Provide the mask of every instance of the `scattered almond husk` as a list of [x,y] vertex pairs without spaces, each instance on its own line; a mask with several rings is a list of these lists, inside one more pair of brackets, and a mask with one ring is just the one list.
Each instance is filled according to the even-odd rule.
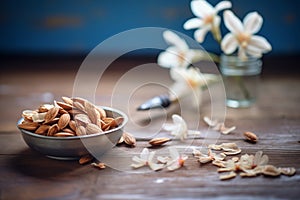
[[99,169],[105,169],[106,168],[105,164],[100,162],[98,163],[93,162],[92,164],[91,162],[91,165]]
[[81,165],[86,164],[90,162],[94,159],[93,156],[92,156],[89,154],[82,156],[79,160],[79,164],[83,164]]
[[136,146],[136,140],[135,138],[132,134],[125,132],[124,131],[118,143],[119,144],[124,143],[129,146],[132,147]]

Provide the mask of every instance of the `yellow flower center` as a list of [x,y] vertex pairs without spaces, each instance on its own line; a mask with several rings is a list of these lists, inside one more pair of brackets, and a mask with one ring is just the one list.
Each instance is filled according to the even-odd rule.
[[183,52],[179,52],[178,59],[178,61],[180,65],[181,67],[185,61],[185,53]]
[[178,162],[181,167],[185,165],[184,164],[185,160],[181,158],[180,159],[179,157]]
[[237,39],[238,41],[241,46],[241,47],[245,48],[247,47],[249,42],[251,38],[251,35],[247,33],[241,33],[237,35]]
[[194,88],[198,86],[198,82],[194,79],[192,78],[188,78],[188,80],[187,81],[189,85],[193,88]]
[[212,24],[213,22],[214,16],[213,15],[209,15],[207,16],[202,20],[204,20],[204,24]]

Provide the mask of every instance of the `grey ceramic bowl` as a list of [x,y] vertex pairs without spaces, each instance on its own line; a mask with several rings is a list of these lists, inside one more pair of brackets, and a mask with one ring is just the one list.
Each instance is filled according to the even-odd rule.
[[[90,153],[97,158],[102,155],[106,152],[114,147],[117,143],[122,135],[124,126],[125,126],[128,120],[127,116],[122,112],[118,110],[112,108],[106,107],[102,107],[106,112],[108,117],[123,117],[124,119],[123,123],[118,127],[102,133],[81,136],[67,137],[55,137],[39,135],[23,129],[19,128],[22,134],[22,136],[27,145],[33,149],[51,158],[67,160],[70,159],[77,159],[83,155]],[[22,123],[23,118],[18,121],[18,124]]]

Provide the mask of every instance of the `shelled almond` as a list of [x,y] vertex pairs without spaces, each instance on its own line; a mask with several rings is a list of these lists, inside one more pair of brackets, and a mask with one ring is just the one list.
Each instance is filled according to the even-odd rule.
[[79,97],[74,98],[66,97],[62,97],[62,101],[56,101],[52,104],[46,104],[42,105],[36,110],[24,110],[22,113],[23,121],[18,127],[35,133],[41,135],[57,137],[62,137],[79,136],[98,133],[104,132],[117,127],[122,124],[124,119],[121,117],[111,118],[113,117],[107,117],[106,111],[102,108],[98,107],[87,100]]

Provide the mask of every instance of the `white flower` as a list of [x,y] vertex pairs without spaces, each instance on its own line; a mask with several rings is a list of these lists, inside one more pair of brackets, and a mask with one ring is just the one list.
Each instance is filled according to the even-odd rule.
[[171,136],[172,134],[176,139],[180,139],[182,141],[186,139],[188,135],[198,135],[201,133],[198,131],[188,130],[187,124],[186,123],[184,119],[180,116],[176,114],[172,114],[173,124],[164,123],[163,128],[164,129],[171,132]]
[[263,53],[269,52],[272,48],[268,41],[263,37],[254,35],[260,30],[263,22],[263,17],[256,12],[249,13],[244,19],[243,23],[230,11],[228,10],[224,12],[224,20],[226,27],[232,32],[225,35],[222,41],[221,47],[225,54],[230,54],[234,52],[238,47],[238,56],[242,59],[246,59],[248,54],[254,57],[261,57]]
[[136,163],[134,163],[130,165],[134,168],[139,168],[145,166],[149,166],[152,170],[156,171],[161,169],[165,166],[162,164],[158,164],[153,162],[153,159],[155,155],[155,151],[149,152],[150,151],[146,148],[144,148],[141,153],[140,156],[140,157],[135,156],[131,159]]
[[200,57],[198,58],[204,57],[204,53],[200,50],[194,49],[190,49],[188,45],[185,40],[179,37],[178,35],[171,31],[168,30],[163,33],[163,36],[166,42],[171,45],[171,46],[167,48],[164,52],[160,53],[158,57],[158,65],[159,65],[166,68],[181,67],[185,68],[185,67],[189,66],[195,57]]
[[192,105],[196,107],[200,105],[202,91],[201,90],[201,86],[206,84],[205,80],[203,77],[203,73],[202,75],[198,69],[199,68],[173,68],[170,70],[170,74],[171,78],[176,82],[170,87],[170,98],[177,98],[189,96]]
[[168,150],[169,148],[170,157],[158,157],[158,160],[163,163],[166,163],[167,168],[169,171],[173,171],[180,168],[184,166],[184,162],[188,159],[188,156],[184,155],[180,155],[176,148],[174,147],[169,147]]
[[195,0],[191,2],[191,9],[193,13],[198,18],[192,18],[185,22],[184,27],[186,30],[198,28],[197,29],[194,34],[195,39],[200,43],[202,43],[208,31],[212,31],[213,34],[217,41],[220,41],[221,37],[219,29],[220,21],[221,21],[220,16],[217,15],[218,12],[225,9],[231,8],[231,6],[232,6],[230,1],[222,1],[220,2],[214,7],[204,0]]
[[183,118],[180,116],[176,114],[172,114],[173,124],[164,124],[163,128],[168,131],[171,131],[171,135],[175,136],[174,137],[183,141],[184,140],[187,138],[188,130],[187,125]]

